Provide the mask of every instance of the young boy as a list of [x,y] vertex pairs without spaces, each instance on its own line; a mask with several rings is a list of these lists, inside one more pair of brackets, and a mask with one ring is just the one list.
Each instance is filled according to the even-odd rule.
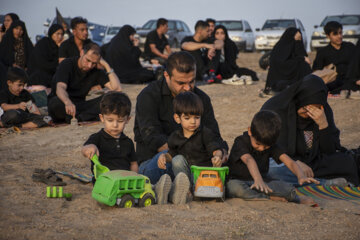
[[227,189],[229,197],[235,197],[247,199],[265,199],[269,198],[275,200],[286,200],[292,202],[298,202],[311,203],[311,199],[307,198],[300,198],[296,195],[295,188],[291,185],[285,182],[278,180],[274,180],[266,178],[269,168],[269,158],[272,157],[278,164],[283,163],[297,176],[300,185],[307,183],[313,183],[320,184],[317,180],[305,176],[301,169],[297,164],[276,145],[276,142],[280,132],[281,126],[281,119],[275,112],[263,110],[259,112],[255,115],[247,132],[244,132],[243,135],[236,138],[231,151],[229,158],[230,179],[227,184]]
[[[100,112],[99,116],[102,123],[104,123],[104,128],[98,132],[91,135],[82,148],[82,154],[86,157],[91,159],[95,153],[99,156],[99,160],[101,164],[107,167],[111,170],[130,170],[138,173],[138,166],[133,143],[131,139],[126,136],[123,132],[126,125],[130,121],[131,102],[126,94],[119,92],[110,92],[104,95],[100,103]],[[91,163],[91,170],[93,173],[93,163]]]
[[1,117],[0,127],[10,127],[14,126],[28,128],[33,128],[46,126],[47,124],[43,119],[38,108],[33,102],[35,102],[30,93],[24,89],[24,87],[28,79],[26,72],[22,69],[17,67],[10,67],[7,73],[7,87],[0,92],[0,107],[3,109],[4,113]]

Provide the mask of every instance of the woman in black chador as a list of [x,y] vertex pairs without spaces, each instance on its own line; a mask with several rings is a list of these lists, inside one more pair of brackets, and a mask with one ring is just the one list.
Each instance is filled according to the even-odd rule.
[[136,33],[135,29],[129,25],[124,25],[117,34],[111,41],[106,51],[106,59],[114,70],[117,75],[122,83],[143,83],[151,81],[155,79],[153,71],[143,68],[140,63],[139,58],[141,54],[141,51],[138,46],[139,40],[134,38],[134,34]]
[[51,83],[52,78],[56,71],[58,64],[58,59],[59,47],[63,39],[64,34],[64,30],[62,26],[58,24],[53,24],[48,31],[48,37],[44,37],[37,43],[31,55],[30,60],[28,72],[30,76],[30,81],[29,79],[28,85],[40,85],[50,89]]
[[349,66],[345,85],[345,89],[349,89],[353,91],[359,91],[360,89],[360,37],[357,42],[356,49],[354,56]]
[[[284,148],[289,156],[298,161],[297,162],[307,175],[325,179],[336,178],[344,178],[349,182],[355,185],[359,184],[358,172],[356,163],[352,156],[344,153],[345,149],[340,144],[340,132],[335,125],[332,110],[327,102],[327,94],[328,90],[322,79],[312,74],[310,74],[301,81],[295,83],[277,95],[268,100],[261,109],[272,110],[276,112],[280,115],[282,122],[282,127],[278,141],[279,145]],[[282,178],[282,173],[277,176],[271,176]]]
[[5,15],[4,20],[0,29],[0,42],[2,41],[3,37],[8,29],[9,29],[13,21],[19,20],[19,18],[17,14],[13,13],[9,13]]
[[302,36],[299,29],[291,27],[286,30],[281,37],[274,47],[270,55],[270,66],[269,71],[267,77],[264,93],[268,94],[271,90],[277,92],[281,91],[292,84],[303,79],[303,77],[311,73],[310,61],[304,48],[304,45],[302,40]]
[[28,36],[27,29],[26,31],[25,23],[20,20],[17,20],[12,23],[10,27],[7,31],[0,44],[0,60],[3,65],[7,68],[11,66],[16,66],[25,69],[28,67],[29,62],[32,51],[34,47],[31,41]]
[[231,78],[235,73],[239,78],[243,75],[247,75],[251,77],[254,82],[259,80],[255,72],[249,69],[245,68],[240,68],[236,63],[237,56],[239,51],[235,43],[229,38],[227,30],[223,25],[216,26],[213,34],[215,39],[224,41],[224,46],[221,50],[220,60],[220,64],[217,73],[221,75],[223,79]]

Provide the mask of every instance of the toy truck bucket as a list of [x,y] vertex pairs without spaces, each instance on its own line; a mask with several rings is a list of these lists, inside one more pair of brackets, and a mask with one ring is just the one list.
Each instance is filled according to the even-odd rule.
[[195,184],[201,172],[206,170],[211,171],[217,171],[219,174],[221,180],[224,185],[225,183],[225,179],[229,172],[229,168],[225,166],[226,167],[203,167],[192,165],[191,168],[191,172],[193,175],[194,182]]

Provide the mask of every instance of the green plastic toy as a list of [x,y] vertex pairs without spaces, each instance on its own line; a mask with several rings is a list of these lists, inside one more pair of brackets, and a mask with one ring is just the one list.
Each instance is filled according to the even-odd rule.
[[137,203],[141,207],[146,207],[151,205],[155,203],[155,194],[152,188],[149,178],[131,171],[121,170],[114,170],[101,174],[96,181],[92,193],[92,197],[98,201],[109,206],[113,206],[116,204],[120,207],[125,208],[129,208],[133,207]]
[[70,193],[63,193],[63,187],[59,187],[53,186],[54,187],[47,186],[46,190],[46,194],[47,198],[64,198],[69,201],[71,201],[72,197],[72,194]]
[[110,171],[109,168],[108,168],[100,163],[97,155],[95,153],[91,159],[94,164],[94,168],[93,170],[95,179],[96,179],[101,175],[105,173]]

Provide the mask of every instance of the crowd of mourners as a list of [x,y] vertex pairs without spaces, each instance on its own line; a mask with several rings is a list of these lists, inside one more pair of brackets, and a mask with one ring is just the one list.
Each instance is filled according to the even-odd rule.
[[[326,47],[319,49],[312,65],[304,47],[300,30],[292,27],[286,30],[270,54],[266,85],[260,96],[270,97],[249,124],[249,128],[235,139],[231,149],[222,138],[209,96],[196,86],[203,84],[223,83],[236,85],[249,84],[259,80],[255,71],[237,65],[238,48],[229,37],[227,29],[212,19],[196,21],[194,35],[186,37],[181,41],[181,50],[176,52],[170,48],[166,34],[168,30],[168,21],[163,18],[158,19],[156,29],[148,33],[143,52],[141,51],[135,28],[125,24],[110,42],[100,47],[88,38],[87,20],[78,16],[71,20],[71,31],[64,29],[63,24],[54,24],[48,28],[48,34],[34,45],[29,38],[25,24],[15,13],[9,13],[5,17],[0,33],[0,126],[32,128],[73,121],[102,121],[105,127],[89,137],[82,149],[83,156],[90,158],[97,154],[101,163],[111,170],[130,170],[148,176],[154,185],[158,203],[184,203],[192,197],[193,179],[190,169],[191,165],[215,167],[229,166],[230,172],[226,185],[227,196],[248,199],[272,198],[296,202],[306,202],[310,200],[296,195],[294,187],[306,184],[359,186],[359,149],[348,150],[340,144],[340,132],[335,124],[333,111],[327,101],[328,97],[337,97],[344,90],[349,98],[360,90],[360,41],[355,45],[342,41],[342,24],[333,21],[326,24],[323,29],[330,42]],[[147,84],[137,97],[135,112],[134,136],[136,151],[132,140],[122,133],[130,118],[131,103],[127,95],[122,92],[121,84]],[[42,93],[46,100],[46,117],[37,103]],[[88,100],[87,95],[95,90],[106,94]]]

